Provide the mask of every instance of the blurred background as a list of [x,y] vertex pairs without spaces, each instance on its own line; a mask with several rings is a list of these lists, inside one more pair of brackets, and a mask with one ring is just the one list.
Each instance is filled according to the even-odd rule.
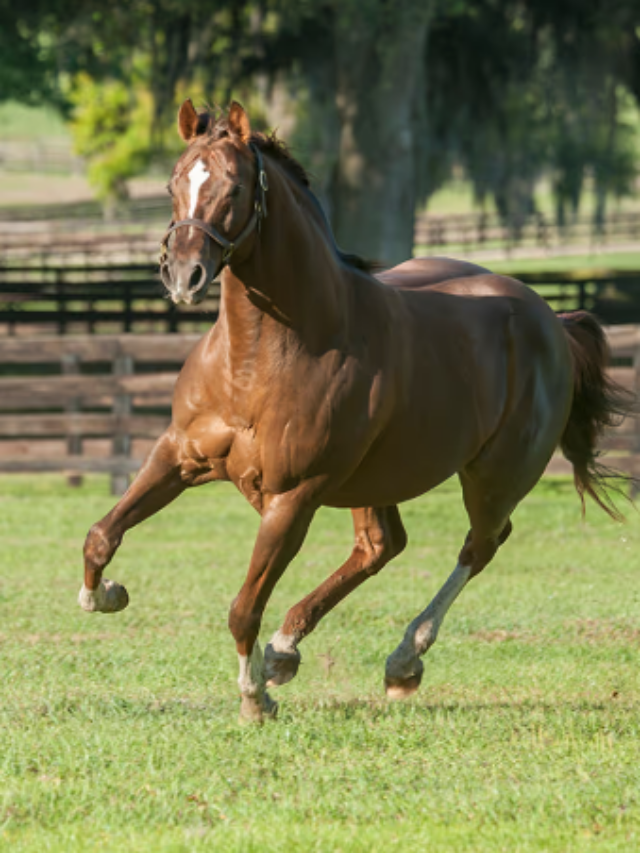
[[[637,0],[235,0],[136,0],[115,4],[100,0],[0,0],[0,321],[5,408],[23,414],[36,398],[53,418],[45,436],[42,418],[0,426],[5,452],[18,464],[57,442],[67,455],[137,459],[157,429],[133,415],[166,417],[171,380],[193,337],[216,320],[217,291],[198,309],[176,308],[164,299],[157,277],[158,242],[171,216],[165,183],[182,146],[175,129],[176,109],[186,96],[197,106],[243,102],[256,129],[277,130],[309,172],[342,247],[391,265],[415,254],[441,254],[473,260],[516,275],[538,289],[556,309],[589,308],[608,324],[640,324],[640,9]],[[91,401],[80,378],[106,372],[111,382]],[[40,371],[60,382],[25,391],[17,382]],[[174,344],[150,350],[153,335],[173,332]],[[151,374],[165,374],[165,389],[151,395]],[[618,356],[628,368],[636,362],[631,344]],[[122,343],[121,335],[144,335],[147,343]],[[95,415],[91,434],[81,413]],[[56,471],[61,464],[51,450],[48,464]],[[138,463],[126,462],[123,477]]]

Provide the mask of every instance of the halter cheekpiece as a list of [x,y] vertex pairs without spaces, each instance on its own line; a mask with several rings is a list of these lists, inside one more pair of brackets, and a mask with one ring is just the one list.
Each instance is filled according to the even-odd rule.
[[179,228],[185,226],[198,228],[205,233],[216,243],[222,247],[223,251],[221,263],[213,278],[217,277],[225,266],[228,265],[233,254],[244,242],[254,229],[260,230],[261,221],[267,217],[267,209],[266,196],[268,189],[267,175],[265,171],[261,152],[255,144],[251,143],[249,145],[254,155],[257,168],[257,177],[252,215],[244,228],[233,241],[229,240],[214,227],[203,220],[190,218],[181,220],[177,222],[171,222],[161,242],[160,266],[162,271],[167,266],[168,248],[168,242],[171,234]]

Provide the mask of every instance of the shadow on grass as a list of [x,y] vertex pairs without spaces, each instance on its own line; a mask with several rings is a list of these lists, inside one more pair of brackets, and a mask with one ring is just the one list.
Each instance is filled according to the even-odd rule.
[[[507,698],[503,695],[492,700],[475,698],[437,701],[421,701],[416,698],[398,702],[368,697],[343,699],[335,697],[311,699],[296,697],[287,698],[282,696],[280,719],[288,723],[295,721],[302,722],[305,716],[322,717],[328,722],[345,722],[367,719],[372,722],[387,720],[410,720],[414,723],[421,718],[426,722],[437,716],[475,717],[479,715],[502,714],[528,715],[537,711],[549,715],[602,713],[611,711],[615,708],[618,713],[637,714],[640,709],[640,699],[581,697],[554,700],[522,697]],[[101,721],[154,722],[161,718],[180,719],[200,723],[209,722],[235,724],[240,701],[226,696],[221,699],[193,701],[186,699],[153,700],[116,698],[108,700],[85,697],[76,699],[31,703],[4,703],[0,708],[0,721],[14,724],[46,718],[49,723],[62,723],[74,719],[95,724]]]

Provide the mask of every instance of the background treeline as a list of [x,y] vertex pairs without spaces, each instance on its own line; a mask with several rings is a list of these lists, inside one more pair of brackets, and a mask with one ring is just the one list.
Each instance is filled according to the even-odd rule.
[[515,235],[535,209],[534,187],[543,175],[551,184],[559,224],[571,222],[587,183],[594,189],[594,224],[603,223],[607,198],[633,193],[640,151],[637,116],[640,99],[640,5],[637,0],[218,0],[134,0],[123,4],[97,0],[0,0],[0,99],[56,103],[71,122],[77,151],[87,160],[90,178],[100,195],[111,202],[126,195],[126,180],[174,157],[178,148],[173,126],[177,104],[187,95],[196,103],[225,104],[233,97],[243,101],[258,128],[275,126],[316,178],[315,184],[329,210],[339,241],[347,248],[392,262],[412,254],[414,211],[455,174],[464,173],[480,200],[491,199]]

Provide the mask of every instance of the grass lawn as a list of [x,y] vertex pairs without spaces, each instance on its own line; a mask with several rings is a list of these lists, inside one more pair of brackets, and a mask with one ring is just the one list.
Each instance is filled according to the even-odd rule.
[[[54,477],[0,478],[0,851],[79,853],[87,851],[287,851],[509,851],[627,851],[640,850],[640,522],[632,509],[627,526],[615,525],[591,505],[584,523],[569,480],[547,479],[515,513],[513,537],[485,573],[460,596],[427,659],[422,690],[406,704],[390,704],[381,693],[384,661],[417,611],[422,609],[453,567],[467,527],[455,482],[403,508],[411,544],[404,554],[340,606],[303,645],[303,665],[297,679],[277,692],[281,718],[260,728],[237,725],[236,654],[226,624],[228,606],[242,582],[258,519],[231,487],[215,484],[192,492],[129,534],[107,575],[127,584],[132,599],[128,610],[115,616],[83,614],[74,603],[81,581],[81,548],[86,529],[112,505],[104,478],[96,477],[74,491]],[[325,510],[318,515],[305,546],[276,591],[265,619],[263,638],[279,626],[287,608],[332,571],[350,550],[350,514]],[[336,662],[327,672],[327,654]]]
[[578,276],[582,272],[589,274],[596,270],[610,271],[615,270],[638,270],[640,266],[640,251],[634,252],[606,251],[592,254],[552,256],[521,259],[494,260],[485,262],[477,261],[481,266],[485,266],[496,272],[505,272],[511,274],[539,272],[571,272]]

